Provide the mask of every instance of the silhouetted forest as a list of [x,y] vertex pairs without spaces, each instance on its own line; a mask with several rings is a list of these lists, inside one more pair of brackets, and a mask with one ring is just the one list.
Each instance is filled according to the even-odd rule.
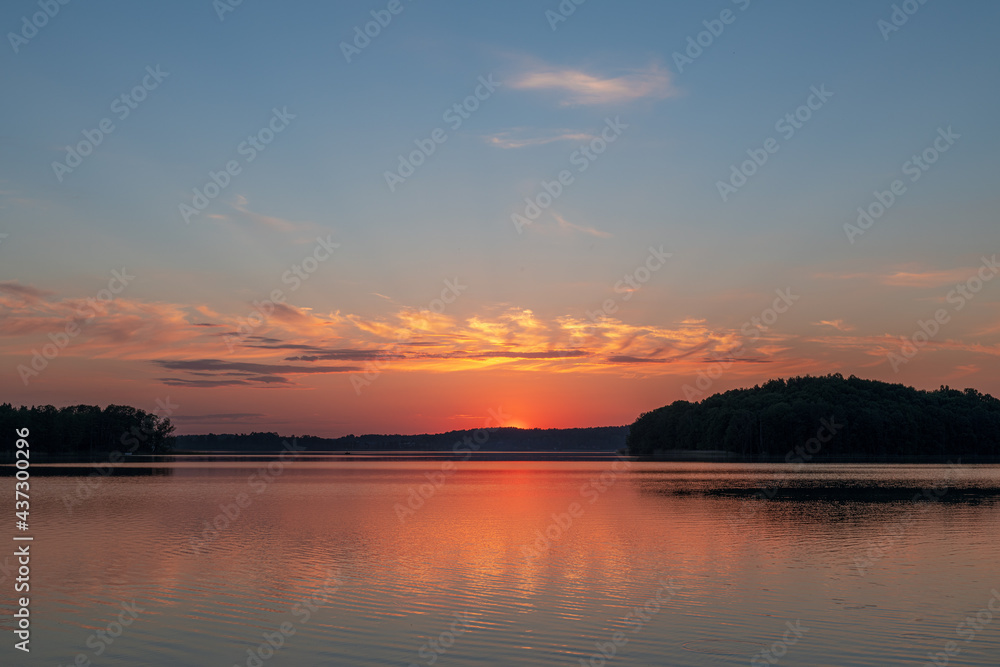
[[162,453],[171,450],[174,427],[170,420],[129,406],[109,405],[103,409],[98,406],[81,405],[57,408],[52,405],[14,408],[10,403],[0,404],[0,433],[4,434],[3,451],[8,454],[13,450],[14,429],[28,428],[32,454],[69,457],[75,459],[102,457],[115,450],[123,454],[142,453]]
[[641,415],[631,426],[627,442],[630,454],[648,458],[666,450],[726,450],[741,460],[782,460],[797,448],[809,455],[803,460],[831,460],[844,459],[889,460],[905,457],[963,457],[963,461],[1000,458],[1000,400],[972,389],[958,390],[943,386],[935,391],[925,391],[906,386],[834,374],[820,377],[807,376],[772,380],[751,389],[739,389],[717,394],[696,403],[681,400]]
[[281,451],[284,441],[295,438],[297,444],[312,452],[405,451],[450,451],[459,443],[463,444],[463,451],[467,451],[466,439],[479,447],[478,451],[615,451],[624,447],[628,426],[560,429],[522,429],[509,427],[480,430],[470,429],[434,434],[404,435],[350,435],[338,438],[325,438],[313,436],[282,436],[274,432],[255,432],[248,434],[214,434],[177,436],[176,447],[177,451],[262,452]]

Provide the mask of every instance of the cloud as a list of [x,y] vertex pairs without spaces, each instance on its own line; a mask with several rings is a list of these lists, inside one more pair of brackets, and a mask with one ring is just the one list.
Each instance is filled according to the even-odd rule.
[[0,294],[6,294],[28,301],[34,302],[44,298],[53,294],[51,292],[39,289],[29,285],[22,285],[17,281],[2,281],[0,284]]
[[[531,309],[502,304],[482,304],[466,316],[419,311],[379,299],[375,303],[386,309],[379,315],[334,312],[324,315],[286,303],[272,313],[231,351],[224,340],[247,321],[244,307],[222,314],[205,306],[139,301],[118,296],[89,318],[80,319],[91,307],[84,298],[56,298],[39,289],[11,283],[0,283],[0,355],[25,362],[69,322],[79,322],[80,331],[59,354],[77,359],[75,365],[55,364],[76,373],[107,367],[110,362],[135,362],[136,377],[154,377],[168,386],[211,389],[292,387],[344,380],[343,374],[369,371],[376,361],[380,371],[446,372],[494,369],[522,372],[635,374],[692,377],[709,365],[728,360],[737,361],[726,372],[728,378],[755,378],[763,362],[780,373],[793,374],[828,369],[833,361],[850,356],[857,368],[872,362],[884,362],[885,355],[899,347],[898,336],[853,336],[844,320],[814,321],[816,335],[807,337],[772,329],[761,331],[751,342],[736,329],[691,316],[666,324],[632,323],[610,317],[593,320],[577,314],[542,315]],[[933,349],[961,352],[968,356],[954,362],[968,365],[984,359],[983,366],[1000,354],[1000,347],[987,338],[979,346],[942,340],[933,342]]]
[[560,104],[564,106],[621,104],[645,98],[660,99],[675,96],[677,91],[672,82],[670,71],[655,63],[644,69],[631,71],[619,76],[604,77],[577,69],[563,68],[542,64],[531,65],[511,79],[511,87],[516,89],[554,92],[562,97]]
[[213,380],[208,380],[172,378],[160,378],[161,382],[169,386],[193,388],[214,388],[240,386],[253,387],[276,387],[289,384],[291,383],[286,379],[274,376],[262,376],[253,378],[241,379]]
[[934,287],[963,282],[976,272],[976,268],[960,268],[944,271],[928,271],[918,272],[900,271],[880,277],[882,283],[888,285],[910,287]]
[[588,142],[594,139],[597,135],[586,132],[573,131],[565,129],[542,131],[523,128],[515,128],[513,129],[484,136],[484,140],[492,146],[504,149],[515,149],[546,144],[561,141],[571,141]]
[[837,319],[833,320],[822,320],[812,323],[813,326],[824,326],[833,328],[839,331],[851,331],[855,329],[855,327],[846,323],[841,319]]
[[551,214],[556,220],[560,229],[565,231],[574,232],[578,232],[601,238],[610,238],[614,236],[611,233],[600,231],[594,228],[581,226],[569,222],[552,210]]
[[235,200],[229,204],[231,208],[237,212],[238,216],[250,221],[260,226],[286,233],[312,230],[318,228],[313,222],[296,222],[277,217],[259,214],[249,209],[247,197],[238,194]]
[[213,359],[199,359],[197,360],[154,360],[155,363],[168,370],[176,370],[202,374],[240,375],[285,374],[293,375],[298,374],[329,373],[354,372],[360,370],[357,366],[303,366],[264,364],[244,362],[232,362]]
[[901,267],[889,273],[861,272],[840,274],[836,273],[817,273],[813,276],[818,279],[876,281],[884,285],[903,287],[936,287],[963,282],[976,273],[979,267],[958,268],[946,270],[928,271],[905,267]]

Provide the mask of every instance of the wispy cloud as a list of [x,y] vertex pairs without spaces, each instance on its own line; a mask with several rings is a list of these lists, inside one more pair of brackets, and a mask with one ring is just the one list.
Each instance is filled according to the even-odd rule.
[[645,98],[662,99],[676,95],[677,91],[673,84],[670,71],[655,63],[643,69],[631,70],[618,76],[604,76],[578,69],[533,63],[511,79],[511,87],[516,89],[544,91],[558,93],[562,98],[559,103],[564,106],[622,104]]
[[[259,214],[250,209],[248,199],[242,195],[237,195],[234,201],[230,203],[230,207],[236,212],[236,217],[249,221],[259,226],[276,231],[287,233],[307,231],[316,229],[317,225],[309,221],[297,222],[278,217]],[[225,219],[225,216],[208,216]]]
[[[222,340],[247,321],[245,308],[226,314],[207,307],[142,301],[120,297],[101,306],[93,317],[79,320],[92,307],[82,298],[59,298],[33,286],[0,282],[0,355],[29,359],[32,351],[73,320],[80,321],[80,332],[60,355],[79,359],[78,363],[136,362],[146,367],[148,374],[169,386],[195,388],[238,388],[309,387],[346,373],[366,371],[371,363],[390,361],[394,372],[447,372],[496,368],[515,371],[532,371],[692,376],[707,365],[729,360],[738,361],[728,372],[733,378],[753,376],[764,363],[776,373],[803,373],[829,368],[832,360],[848,358],[859,368],[884,362],[886,354],[899,348],[899,335],[857,336],[843,319],[813,321],[817,335],[808,336],[764,330],[751,343],[740,330],[691,316],[667,325],[635,324],[610,317],[593,320],[580,315],[542,315],[530,309],[505,304],[485,305],[464,317],[419,311],[379,299],[387,310],[380,315],[335,312],[322,314],[286,303],[275,309],[257,332],[244,337],[231,351]],[[964,354],[961,364],[986,366],[1000,354],[1000,348],[985,336],[981,342],[934,340],[927,348]],[[741,345],[746,352],[733,357]]]
[[515,128],[510,130],[503,131],[484,136],[485,141],[493,146],[504,149],[514,149],[542,145],[560,141],[572,141],[587,142],[592,140],[597,136],[587,132],[574,131],[566,129],[550,130],[535,130],[528,128]]
[[934,287],[957,283],[965,280],[976,272],[976,268],[960,268],[943,271],[899,271],[886,275],[881,276],[881,282],[885,285],[911,287]]
[[0,284],[0,294],[5,294],[13,296],[19,299],[33,302],[52,294],[51,293],[34,287],[29,285],[23,285],[16,281],[2,281]]
[[601,238],[611,238],[613,235],[607,232],[601,231],[591,227],[582,226],[574,224],[566,220],[555,212],[551,212],[551,214],[558,224],[560,230],[571,232],[577,232]]
[[821,326],[830,327],[840,331],[851,331],[855,329],[854,326],[847,324],[841,319],[836,319],[834,320],[821,320],[817,322],[812,322],[813,326]]
[[883,285],[902,287],[939,287],[964,281],[977,272],[978,267],[962,267],[945,270],[922,270],[911,265],[907,266],[895,267],[888,272],[816,273],[813,277],[818,279],[833,280],[857,280],[876,281]]

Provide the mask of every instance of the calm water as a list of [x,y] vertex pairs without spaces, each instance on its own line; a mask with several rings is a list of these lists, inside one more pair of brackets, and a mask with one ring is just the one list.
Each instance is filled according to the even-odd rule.
[[[786,665],[925,665],[929,654],[953,649],[947,665],[1000,665],[1000,597],[990,600],[1000,587],[1000,467],[839,465],[806,467],[680,463],[613,465],[612,460],[580,462],[473,462],[409,461],[322,459],[271,465],[258,461],[163,464],[160,475],[109,477],[69,510],[83,476],[32,477],[32,654],[15,652],[10,632],[0,650],[0,665],[70,665],[79,653],[96,665],[353,665],[602,665],[601,644],[609,665],[740,665],[772,663]],[[5,626],[10,627],[12,576],[1,572]],[[223,512],[228,507],[214,534],[203,530]],[[266,633],[280,649],[261,647]],[[924,488],[933,500],[912,500]],[[420,485],[430,498],[417,502]]]

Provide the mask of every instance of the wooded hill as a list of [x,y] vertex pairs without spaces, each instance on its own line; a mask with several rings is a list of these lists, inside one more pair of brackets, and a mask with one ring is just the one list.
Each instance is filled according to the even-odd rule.
[[[1000,459],[1000,400],[972,389],[958,390],[945,386],[930,392],[906,386],[834,374],[820,377],[809,376],[770,380],[762,385],[716,394],[696,403],[681,400],[641,415],[631,426],[627,442],[631,455],[650,458],[667,450],[726,450],[741,460],[784,460],[787,454],[816,437],[822,446],[812,455],[811,460],[897,460],[901,458],[962,457],[964,461]],[[825,443],[821,441],[832,433],[820,420],[833,421],[838,427]],[[809,449],[817,449],[815,440]]]

